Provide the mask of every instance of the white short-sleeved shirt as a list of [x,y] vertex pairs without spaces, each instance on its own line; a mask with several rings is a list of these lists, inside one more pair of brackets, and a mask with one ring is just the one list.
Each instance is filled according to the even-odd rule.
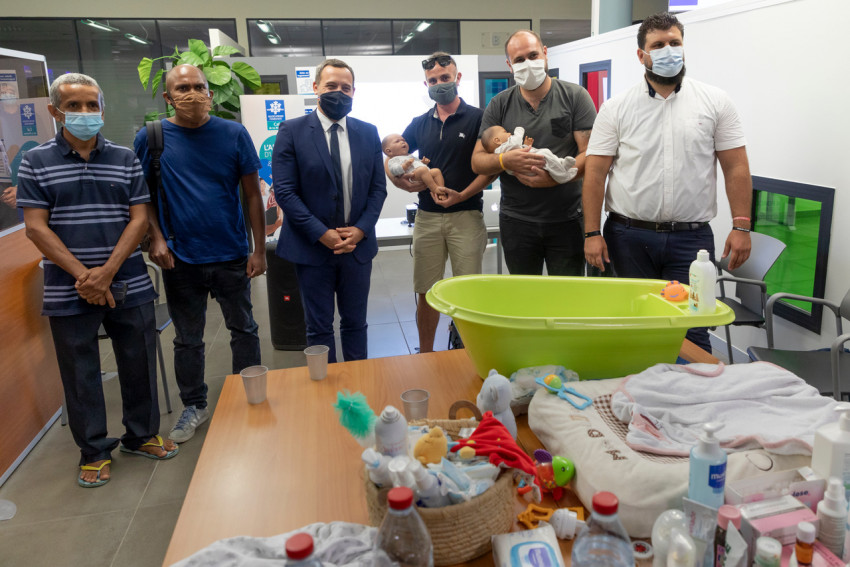
[[710,221],[716,214],[716,152],[742,147],[746,144],[740,118],[727,94],[719,89],[685,77],[679,90],[665,99],[653,91],[645,80],[626,92],[610,99],[603,104],[594,124],[586,155],[614,156],[606,190],[605,209],[635,219],[659,222],[677,221],[682,222]]

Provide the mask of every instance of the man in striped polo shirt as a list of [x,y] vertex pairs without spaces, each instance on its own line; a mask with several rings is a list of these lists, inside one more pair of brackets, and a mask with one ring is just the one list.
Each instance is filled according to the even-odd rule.
[[111,143],[98,133],[103,124],[103,95],[93,78],[77,73],[61,75],[51,84],[48,111],[63,126],[55,138],[29,151],[20,165],[17,204],[23,211],[27,235],[44,256],[44,291],[43,312],[49,319],[64,389],[70,430],[81,451],[79,485],[85,487],[101,486],[109,480],[111,451],[119,446],[119,439],[108,437],[105,406],[101,384],[98,332],[101,323],[112,340],[122,395],[125,432],[120,441],[120,451],[156,459],[167,459],[177,454],[177,445],[158,436],[160,421],[155,368],[155,323],[153,301],[156,296],[138,245],[147,228],[146,206],[149,196],[140,165],[131,150]]

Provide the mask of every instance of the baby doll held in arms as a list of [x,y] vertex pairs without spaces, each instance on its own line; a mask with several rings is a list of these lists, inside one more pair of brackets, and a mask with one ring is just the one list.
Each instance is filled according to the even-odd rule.
[[568,182],[576,176],[575,158],[569,156],[562,158],[557,157],[552,151],[546,148],[532,148],[533,138],[523,136],[525,131],[523,127],[517,127],[512,135],[501,126],[496,125],[485,130],[481,137],[482,144],[485,150],[490,153],[503,154],[511,150],[529,148],[530,152],[542,155],[546,159],[544,168],[555,181],[560,184]]
[[412,174],[414,178],[423,182],[433,195],[435,200],[440,201],[446,199],[446,191],[444,178],[440,169],[427,167],[430,160],[423,157],[421,160],[410,154],[408,144],[400,134],[389,134],[382,142],[382,150],[389,157],[386,161],[386,168],[390,176],[400,176],[408,174]]

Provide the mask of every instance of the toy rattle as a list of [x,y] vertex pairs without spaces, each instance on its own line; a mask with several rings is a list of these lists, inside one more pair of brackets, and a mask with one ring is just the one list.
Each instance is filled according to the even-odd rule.
[[536,478],[538,483],[542,489],[551,492],[553,497],[556,501],[560,500],[564,492],[564,488],[571,480],[575,473],[575,466],[570,460],[560,456],[553,456],[547,451],[543,449],[538,449],[534,451],[534,457],[536,465]]
[[660,292],[661,296],[671,301],[678,302],[687,300],[689,295],[682,284],[675,280],[669,282]]
[[[555,394],[561,399],[566,401],[579,410],[583,410],[592,404],[592,399],[587,396],[580,393],[571,387],[564,386],[560,378],[553,374],[543,377],[535,378],[535,382],[547,389],[550,393]],[[578,403],[574,398],[584,400]]]

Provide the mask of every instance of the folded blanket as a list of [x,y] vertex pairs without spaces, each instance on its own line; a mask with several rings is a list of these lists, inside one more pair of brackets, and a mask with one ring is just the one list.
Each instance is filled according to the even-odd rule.
[[289,533],[265,538],[241,536],[220,540],[175,564],[175,567],[228,567],[280,566],[286,562],[285,545],[287,539],[297,533],[309,533],[314,539],[314,557],[324,563],[325,567],[370,567],[375,564],[375,558],[372,548],[377,528],[344,522],[332,522],[327,524],[315,523]]
[[810,455],[815,432],[819,427],[837,420],[836,401],[821,395],[818,390],[787,370],[766,362],[756,362],[747,364],[717,365],[696,363],[688,365],[658,364],[638,374],[627,377],[613,395],[611,401],[612,410],[619,420],[629,424],[626,443],[636,450],[660,454],[687,456],[702,432],[702,425],[707,422],[719,422],[725,425],[717,435],[723,448],[729,451],[761,447],[773,453]]

